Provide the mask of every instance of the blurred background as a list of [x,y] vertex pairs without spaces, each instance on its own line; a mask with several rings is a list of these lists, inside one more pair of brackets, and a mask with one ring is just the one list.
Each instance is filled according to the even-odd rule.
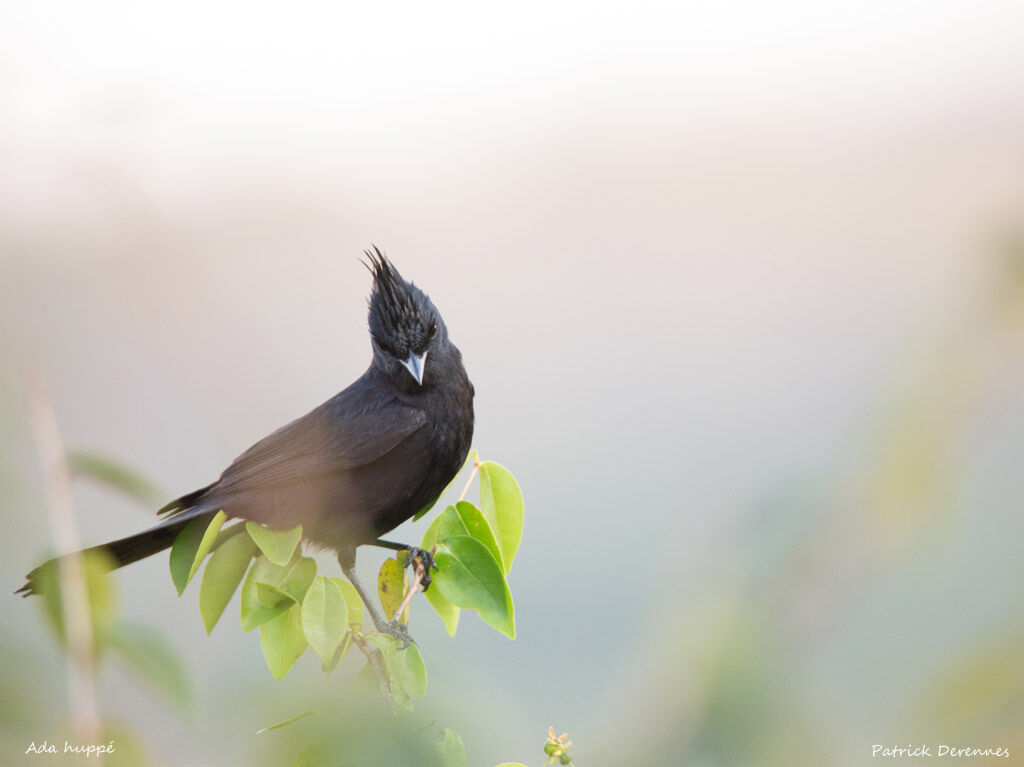
[[[762,3],[272,4],[1,3],[0,57],[0,581],[6,594],[54,547],[20,373],[27,364],[41,371],[67,445],[124,460],[154,482],[165,500],[205,484],[252,442],[332,395],[360,375],[371,359],[365,319],[369,277],[356,258],[373,241],[440,306],[477,389],[475,448],[512,469],[526,494],[525,538],[511,579],[519,636],[511,643],[468,614],[453,640],[425,603],[414,604],[412,624],[431,678],[415,721],[461,732],[473,767],[510,760],[539,765],[548,725],[570,732],[579,765],[866,764],[874,744],[1024,748],[1024,471],[1024,7],[1019,3],[866,3]],[[301,737],[255,730],[317,705],[336,706],[359,738],[384,732],[379,701],[348,690],[357,662],[328,679],[308,656],[280,683],[269,677],[256,636],[241,634],[233,606],[209,639],[197,612],[195,586],[178,601],[161,555],[115,575],[122,615],[161,634],[179,656],[190,683],[187,704],[175,704],[112,662],[100,669],[101,714],[137,763],[208,765],[287,764]],[[8,596],[0,613],[0,763],[20,764],[31,741],[62,742],[69,721],[63,659],[35,604]],[[83,480],[74,491],[83,544],[119,537],[151,523],[153,509]],[[359,568],[371,579],[385,553],[365,550]],[[424,522],[399,528],[395,539],[419,541]]]

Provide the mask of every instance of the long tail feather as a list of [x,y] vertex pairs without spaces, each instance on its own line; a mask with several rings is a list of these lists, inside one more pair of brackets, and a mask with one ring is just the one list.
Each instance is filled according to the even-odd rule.
[[[104,551],[110,556],[117,568],[122,567],[150,556],[171,547],[178,534],[193,519],[205,518],[210,519],[216,512],[196,509],[188,513],[173,518],[157,526],[131,536],[87,549],[84,551]],[[36,593],[37,577],[40,570],[56,560],[50,560],[28,574],[24,585],[14,592],[26,597]]]

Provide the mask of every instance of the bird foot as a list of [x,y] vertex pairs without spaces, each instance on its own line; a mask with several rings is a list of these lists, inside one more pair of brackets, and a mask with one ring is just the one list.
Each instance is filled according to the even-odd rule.
[[432,582],[430,571],[438,569],[432,553],[424,549],[415,546],[411,546],[407,549],[408,555],[405,561],[405,567],[412,566],[417,559],[424,566],[424,573],[421,580],[422,590],[425,592]]
[[396,618],[377,627],[379,632],[390,636],[402,643],[399,649],[403,650],[416,641],[409,635],[407,626]]

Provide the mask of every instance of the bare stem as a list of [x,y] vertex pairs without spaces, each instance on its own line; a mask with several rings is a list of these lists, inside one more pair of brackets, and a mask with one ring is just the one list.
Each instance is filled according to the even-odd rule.
[[479,456],[474,451],[474,463],[473,470],[470,475],[467,482],[460,495],[458,501],[463,501],[479,469],[480,465]]
[[68,649],[68,684],[69,704],[73,730],[84,742],[98,743],[100,727],[95,678],[93,636],[83,558],[78,550],[79,542],[70,476],[62,440],[53,407],[37,370],[25,370],[24,381],[29,407],[30,422],[42,468],[52,533],[59,553],[63,555],[58,561],[59,580],[62,597],[62,609]]
[[415,563],[415,572],[413,580],[406,592],[402,602],[395,614],[397,616],[402,616],[409,607],[412,599],[419,589],[422,582],[426,574],[426,569],[423,562],[417,559]]

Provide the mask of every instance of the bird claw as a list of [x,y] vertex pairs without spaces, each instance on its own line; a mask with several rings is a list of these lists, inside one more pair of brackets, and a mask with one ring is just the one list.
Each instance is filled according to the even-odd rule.
[[396,618],[381,625],[378,630],[382,633],[390,636],[402,643],[398,650],[404,650],[410,645],[416,642],[409,633],[407,625]]
[[419,560],[422,564],[424,568],[424,573],[421,579],[421,585],[424,592],[428,589],[432,581],[430,574],[431,570],[438,570],[438,566],[435,561],[432,553],[424,549],[417,547],[409,547],[408,551],[408,555],[405,561],[405,566],[412,566],[415,560]]

